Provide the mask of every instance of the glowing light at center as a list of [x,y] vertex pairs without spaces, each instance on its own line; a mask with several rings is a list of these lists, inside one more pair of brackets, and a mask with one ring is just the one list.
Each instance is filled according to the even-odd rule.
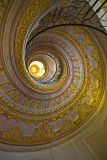
[[33,61],[29,66],[29,71],[32,76],[36,78],[40,78],[44,75],[45,71],[45,67],[44,64],[39,61]]

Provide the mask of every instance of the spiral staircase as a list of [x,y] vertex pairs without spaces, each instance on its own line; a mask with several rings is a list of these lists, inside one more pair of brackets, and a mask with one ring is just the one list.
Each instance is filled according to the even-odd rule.
[[21,159],[32,160],[95,160],[107,160],[107,155],[106,151],[107,143],[107,131],[106,127],[107,121],[106,117],[107,113],[107,61],[107,0],[38,0],[0,0],[0,85],[0,160],[17,160]]

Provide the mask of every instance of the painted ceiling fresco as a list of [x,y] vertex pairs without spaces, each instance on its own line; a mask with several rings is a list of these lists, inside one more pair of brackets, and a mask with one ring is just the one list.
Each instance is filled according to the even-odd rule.
[[[10,44],[14,44],[12,52],[5,52],[4,48],[1,53],[0,66],[0,142],[3,143],[19,145],[37,145],[54,141],[60,139],[76,130],[94,114],[99,107],[102,100],[105,85],[104,66],[103,58],[99,48],[94,40],[88,31],[82,27],[78,26],[59,27],[45,31],[33,39],[26,49],[24,47],[25,40],[30,27],[40,13],[51,1],[37,0],[38,1],[31,1],[25,11],[20,18],[12,39]],[[34,61],[39,61],[45,65],[45,73],[41,77],[37,78],[33,77],[29,72],[29,65]],[[36,28],[35,28],[31,35],[35,32]]]

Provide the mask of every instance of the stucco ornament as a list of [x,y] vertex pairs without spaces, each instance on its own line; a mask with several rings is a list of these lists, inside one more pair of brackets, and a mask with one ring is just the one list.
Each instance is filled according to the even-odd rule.
[[[0,91],[1,95],[0,100],[0,141],[10,144],[21,145],[37,145],[51,142],[59,139],[73,132],[89,119],[92,114],[98,109],[103,97],[103,94],[105,85],[104,64],[102,54],[94,40],[89,33],[83,28],[79,26],[59,27],[52,29],[46,31],[36,37],[32,41],[26,48],[25,51],[24,44],[30,27],[37,17],[52,0],[38,0],[36,1],[32,0],[29,4],[27,9],[24,12],[18,23],[14,41],[15,39],[14,48],[14,58],[10,59],[11,62],[14,67],[12,69],[17,78],[16,79],[11,76],[7,81],[0,80]],[[0,63],[3,69],[0,72],[1,75],[6,73],[5,69],[7,64],[3,65],[1,61]],[[35,27],[31,34],[32,36],[36,29]]]

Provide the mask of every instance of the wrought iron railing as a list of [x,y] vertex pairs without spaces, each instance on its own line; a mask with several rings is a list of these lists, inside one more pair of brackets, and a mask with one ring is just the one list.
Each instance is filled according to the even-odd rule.
[[[69,25],[73,26],[77,25],[80,26],[89,27],[97,30],[101,32],[106,35],[107,35],[107,0],[103,0],[105,1],[101,4],[99,2],[99,0],[88,0],[90,1],[82,0],[73,0],[70,4],[69,6],[63,7],[57,7],[53,10],[50,12],[40,20],[39,25],[31,35],[28,41],[27,45],[38,35],[43,32],[49,29],[61,26],[69,26]],[[93,3],[91,6],[90,3],[93,2]],[[66,24],[65,22],[66,19]],[[100,5],[98,5],[99,3]]]

